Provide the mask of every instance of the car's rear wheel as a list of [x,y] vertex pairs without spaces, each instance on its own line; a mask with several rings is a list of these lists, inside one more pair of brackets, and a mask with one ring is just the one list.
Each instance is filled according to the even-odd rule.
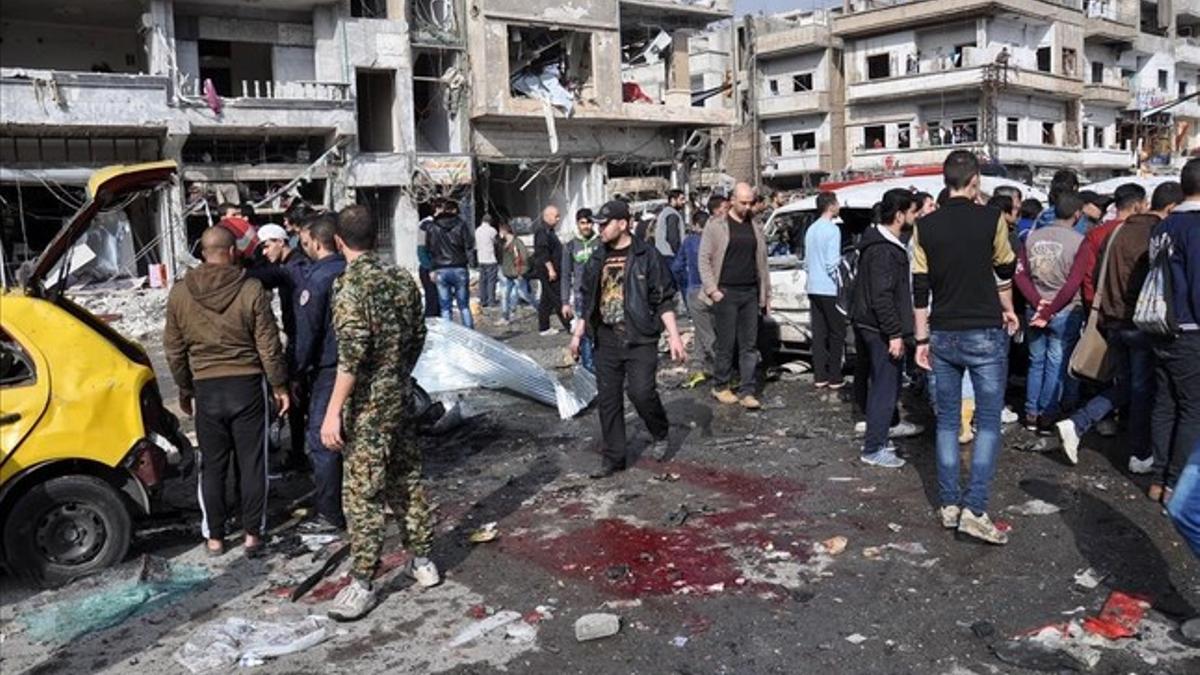
[[93,476],[71,475],[52,479],[32,488],[17,501],[5,521],[3,536],[8,566],[21,575],[48,585],[58,585],[109,566],[123,559],[128,550],[132,526],[130,514],[117,490],[107,482]]

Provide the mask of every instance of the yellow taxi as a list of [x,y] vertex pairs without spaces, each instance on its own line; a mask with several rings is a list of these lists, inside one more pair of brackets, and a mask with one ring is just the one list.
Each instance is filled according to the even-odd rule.
[[[167,469],[165,450],[185,444],[175,418],[163,408],[151,362],[141,346],[125,338],[63,294],[72,248],[83,238],[97,213],[134,193],[158,189],[175,177],[175,163],[169,161],[101,169],[89,180],[87,200],[34,263],[19,286],[0,294],[0,552],[7,569],[49,585],[61,583],[121,561],[129,549],[134,518],[149,514]],[[47,277],[60,277],[60,283],[47,285]]]

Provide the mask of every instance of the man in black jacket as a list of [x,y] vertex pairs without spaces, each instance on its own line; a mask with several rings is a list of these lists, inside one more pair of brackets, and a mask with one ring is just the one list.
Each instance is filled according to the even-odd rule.
[[604,448],[601,467],[590,476],[602,479],[626,468],[626,433],[624,421],[624,398],[627,381],[629,398],[654,439],[650,453],[660,460],[666,455],[669,424],[656,388],[657,343],[664,326],[667,331],[671,357],[680,363],[685,360],[685,352],[675,319],[676,287],[669,267],[653,246],[629,234],[629,207],[622,201],[609,201],[594,217],[603,245],[588,261],[583,276],[584,313],[580,317],[570,345],[571,352],[578,358],[581,342],[586,332],[595,343],[595,369],[598,391],[598,407]]
[[902,231],[914,223],[918,207],[912,192],[904,189],[895,189],[887,191],[876,208],[876,224],[865,231],[857,246],[859,250],[858,273],[853,291],[852,312],[857,352],[869,357],[870,371],[866,407],[866,434],[860,460],[867,464],[888,468],[900,468],[905,464],[888,440],[890,422],[899,396],[906,340],[911,340],[914,327],[908,253],[900,238]]
[[560,271],[558,267],[562,258],[562,244],[556,232],[561,218],[558,207],[549,204],[543,210],[540,219],[533,224],[534,243],[529,272],[529,278],[538,280],[540,287],[538,314],[538,328],[541,335],[547,336],[557,334],[559,330],[551,328],[550,319],[552,314],[558,317],[564,330],[569,330],[570,323],[562,311],[559,275]]
[[469,275],[467,267],[474,254],[474,233],[468,224],[459,216],[457,203],[448,199],[443,202],[440,210],[432,220],[423,222],[421,226],[427,237],[426,245],[431,261],[431,269],[437,287],[442,319],[452,320],[454,303],[457,303],[462,325],[473,329],[473,319],[469,305]]

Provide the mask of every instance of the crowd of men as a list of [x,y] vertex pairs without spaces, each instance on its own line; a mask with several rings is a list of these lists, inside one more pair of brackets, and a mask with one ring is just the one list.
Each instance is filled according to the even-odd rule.
[[[317,517],[303,526],[311,531],[345,531],[352,550],[354,581],[334,599],[330,616],[353,621],[378,602],[371,582],[381,555],[385,505],[403,521],[404,544],[414,556],[408,571],[424,586],[439,583],[412,417],[412,372],[423,346],[427,316],[476,326],[478,306],[500,308],[494,325],[510,324],[521,301],[536,309],[539,333],[548,337],[569,329],[569,351],[595,376],[603,458],[591,477],[602,480],[626,469],[629,455],[623,403],[627,397],[652,436],[646,455],[662,460],[671,455],[671,425],[656,386],[662,338],[671,360],[690,363],[689,388],[709,380],[714,400],[750,411],[761,408],[759,330],[772,301],[767,242],[760,216],[783,200],[765,201],[745,182],[726,195],[713,195],[701,208],[673,190],[654,219],[636,219],[627,202],[616,200],[574,213],[574,228],[562,227],[559,208],[548,204],[533,223],[531,246],[494,213],[473,227],[452,199],[440,200],[422,223],[418,278],[374,255],[377,227],[366,207],[351,206],[336,214],[290,209],[282,225],[253,226],[235,206],[199,240],[204,261],[171,290],[164,343],[183,411],[195,415],[201,456],[199,493],[208,553],[223,555],[229,530],[225,486],[231,473],[238,487],[244,551],[256,556],[264,544],[270,419],[287,416],[291,429],[290,464],[312,467]],[[937,519],[944,527],[999,546],[1009,537],[987,514],[1003,423],[1020,419],[1030,431],[1057,438],[1068,461],[1077,463],[1081,436],[1119,420],[1125,431],[1129,471],[1154,477],[1148,497],[1162,503],[1200,556],[1200,159],[1149,194],[1135,182],[1120,187],[1111,198],[1080,191],[1073,172],[1056,174],[1046,206],[1008,186],[983,195],[978,159],[969,152],[953,151],[943,165],[945,188],[938,197],[901,188],[885,192],[861,236],[847,237],[835,193],[817,195],[818,216],[802,234],[811,314],[813,387],[836,391],[846,384],[843,346],[854,332],[853,399],[863,416],[860,461],[882,469],[904,467],[895,441],[923,431],[899,415],[903,384],[925,381],[936,423]],[[1005,408],[1011,364],[1025,374],[1024,416]],[[285,339],[281,340],[268,298],[278,289]],[[679,328],[684,314],[694,328],[690,359]],[[961,445],[972,443],[967,481],[960,478]],[[471,267],[478,267],[477,299],[471,300]]]

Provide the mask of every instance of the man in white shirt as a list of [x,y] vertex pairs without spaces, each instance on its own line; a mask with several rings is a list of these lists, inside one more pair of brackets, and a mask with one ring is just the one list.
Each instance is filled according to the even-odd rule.
[[480,302],[483,307],[488,307],[496,303],[496,290],[498,274],[498,263],[495,244],[497,236],[497,230],[492,226],[490,216],[485,215],[475,233],[475,238],[477,258],[480,271]]

